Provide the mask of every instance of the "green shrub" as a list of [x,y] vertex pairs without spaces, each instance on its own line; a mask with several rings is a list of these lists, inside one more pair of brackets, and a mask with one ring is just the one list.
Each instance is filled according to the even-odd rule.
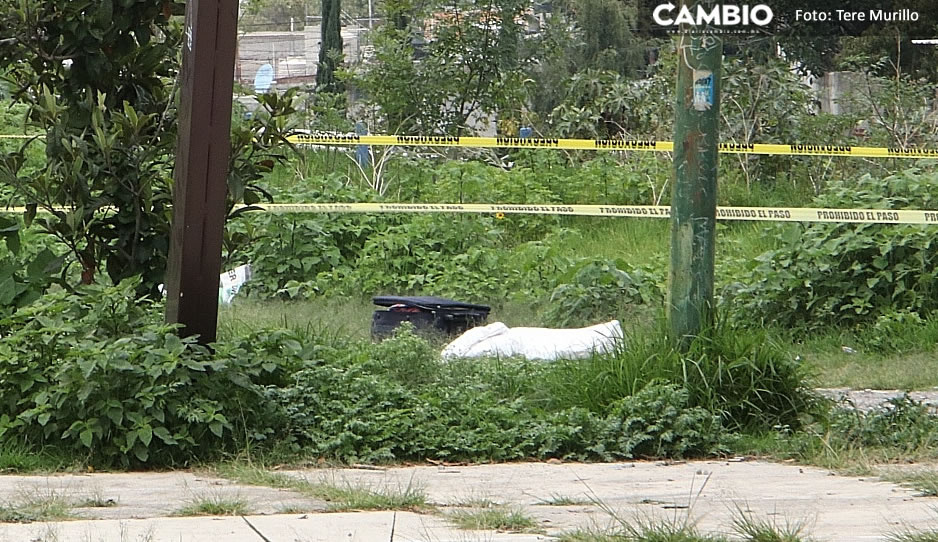
[[495,223],[495,219],[469,216],[418,215],[401,224],[377,233],[367,240],[345,283],[345,287],[370,293],[387,292],[424,292],[432,294],[483,301],[507,298],[511,284],[518,282],[518,271],[513,268],[511,254],[501,249],[504,231]]
[[318,363],[296,373],[293,386],[272,391],[276,399],[283,407],[290,421],[290,425],[301,446],[312,454],[350,461],[387,461],[405,458],[403,446],[412,441],[415,419],[413,394],[400,385],[380,376],[369,373],[364,366],[358,364],[346,367]]
[[581,325],[611,320],[618,317],[632,305],[659,303],[663,296],[655,278],[648,270],[633,267],[620,260],[588,260],[569,270],[557,280],[561,283],[553,289],[550,299],[550,305],[545,316],[549,323],[561,327],[567,327],[573,324]]
[[723,431],[720,416],[698,406],[690,406],[688,390],[676,385],[656,381],[649,384],[636,394],[622,399],[615,404],[610,416],[620,424],[618,449],[628,454],[626,457],[696,456],[713,454],[720,448]]
[[372,349],[371,360],[375,371],[384,373],[391,380],[412,388],[418,388],[433,382],[439,378],[441,368],[440,363],[439,351],[434,345],[415,334],[411,322],[405,322],[398,329],[392,337],[376,345]]
[[207,457],[276,435],[284,420],[275,404],[265,399],[263,384],[282,385],[285,362],[280,358],[294,350],[293,364],[305,356],[295,337],[257,335],[240,344],[221,345],[215,355],[189,338],[179,339],[173,326],[163,324],[159,305],[133,296],[138,282],[127,280],[113,287],[89,286],[74,293],[54,292],[0,321],[3,337],[0,341],[0,437],[29,442],[37,446],[49,445],[86,456],[95,463],[130,465],[143,464],[167,465],[187,462],[194,457]]
[[0,216],[0,237],[4,242],[0,247],[0,315],[9,315],[17,309],[28,305],[37,299],[55,282],[63,268],[65,257],[57,255],[49,246],[51,237],[38,235],[23,226],[19,219],[8,216]]
[[299,446],[313,454],[345,461],[388,461],[436,459],[479,461],[498,461],[554,457],[609,460],[622,457],[699,455],[714,452],[723,435],[718,416],[689,405],[687,392],[673,386],[648,386],[635,396],[618,401],[598,413],[577,406],[548,410],[539,392],[546,365],[522,360],[460,360],[443,364],[435,350],[428,348],[423,340],[404,330],[378,345],[361,345],[357,348],[332,351],[296,374],[294,385],[272,391],[288,415]]
[[[800,230],[779,226],[775,230],[780,247],[756,257],[756,265],[741,281],[746,284],[737,294],[739,320],[750,322],[757,318],[790,327],[813,328],[829,325],[851,326],[875,320],[878,316],[891,310],[904,310],[926,315],[938,308],[938,296],[935,287],[938,282],[938,244],[930,231],[918,225],[813,223]],[[938,204],[938,174],[927,174],[913,168],[882,179],[866,176],[851,184],[835,183],[827,194],[816,199],[815,204],[819,207],[893,209],[913,208],[928,209]]]

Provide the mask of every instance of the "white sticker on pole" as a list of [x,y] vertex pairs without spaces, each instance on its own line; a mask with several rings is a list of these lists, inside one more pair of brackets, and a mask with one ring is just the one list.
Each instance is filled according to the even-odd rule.
[[696,111],[704,111],[708,110],[713,106],[714,100],[714,79],[712,71],[708,70],[695,70],[693,72],[693,78],[694,82],[693,89],[693,106]]

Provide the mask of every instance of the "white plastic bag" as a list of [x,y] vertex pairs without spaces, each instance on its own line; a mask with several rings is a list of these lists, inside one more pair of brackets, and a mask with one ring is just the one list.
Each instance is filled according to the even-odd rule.
[[584,328],[568,329],[532,328],[526,327],[510,328],[500,322],[470,329],[446,346],[441,354],[443,359],[522,356],[528,359],[539,360],[576,359],[588,357],[594,353],[607,353],[613,351],[622,337],[622,330],[618,319],[609,322]]

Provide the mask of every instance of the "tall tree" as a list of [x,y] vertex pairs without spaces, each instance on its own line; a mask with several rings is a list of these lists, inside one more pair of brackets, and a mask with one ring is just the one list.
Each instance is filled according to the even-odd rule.
[[632,74],[644,65],[644,43],[633,36],[631,29],[634,25],[634,5],[617,0],[582,0],[575,5],[576,21],[585,42],[583,53],[584,66],[617,72],[624,75]]
[[341,34],[341,0],[323,0],[323,5],[321,39],[319,55],[319,61],[316,78],[319,91],[334,92],[344,91],[342,83],[335,78],[335,70],[342,61],[343,49],[343,40]]
[[36,172],[21,171],[22,163],[15,154],[0,161],[0,181],[10,185],[31,208],[42,207],[48,212],[36,219],[42,229],[59,239],[80,264],[83,282],[91,282],[102,269],[115,281],[141,273],[146,289],[155,288],[164,273],[169,225],[169,195],[175,140],[175,114],[172,101],[180,27],[172,18],[184,9],[183,3],[164,0],[138,0],[130,3],[107,0],[75,0],[66,3],[46,0],[0,0],[0,26],[3,39],[0,45],[0,72],[5,71],[15,87],[13,99],[28,105],[30,130],[45,133],[45,164]]
[[[176,150],[176,112],[174,102],[182,28],[183,2],[168,0],[0,0],[0,73],[8,80],[13,100],[28,106],[28,131],[45,135],[44,140],[28,140],[18,152],[0,154],[0,183],[14,190],[16,199],[28,207],[26,220],[60,241],[80,270],[83,283],[106,277],[115,282],[136,275],[143,277],[139,293],[156,295],[165,271],[172,206],[172,173]],[[235,129],[228,186],[230,200],[256,203],[263,191],[255,184],[281,155],[272,151],[282,140],[285,123],[277,121],[293,111],[288,98],[262,100],[263,111],[252,119],[250,126]],[[46,158],[39,168],[24,168],[29,151],[41,147]]]
[[[523,16],[528,5],[528,0],[436,0],[429,5],[409,0],[394,0],[387,3],[394,10],[386,10],[394,24],[383,25],[374,32],[376,62],[362,67],[354,81],[381,113],[388,129],[402,133],[463,134],[479,127],[478,121],[497,112],[501,117],[507,112],[521,110],[524,74],[521,68],[533,59],[522,57]],[[420,20],[426,21],[423,33],[413,26]]]

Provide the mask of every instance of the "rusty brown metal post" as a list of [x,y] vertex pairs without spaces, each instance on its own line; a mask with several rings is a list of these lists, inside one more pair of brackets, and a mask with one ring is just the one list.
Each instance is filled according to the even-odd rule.
[[178,146],[174,176],[174,202],[172,228],[166,278],[166,322],[182,324],[181,333],[186,336],[198,335],[200,343],[207,344],[215,341],[218,315],[218,294],[230,146],[230,133],[238,8],[238,0],[189,0],[187,4],[182,63]]

